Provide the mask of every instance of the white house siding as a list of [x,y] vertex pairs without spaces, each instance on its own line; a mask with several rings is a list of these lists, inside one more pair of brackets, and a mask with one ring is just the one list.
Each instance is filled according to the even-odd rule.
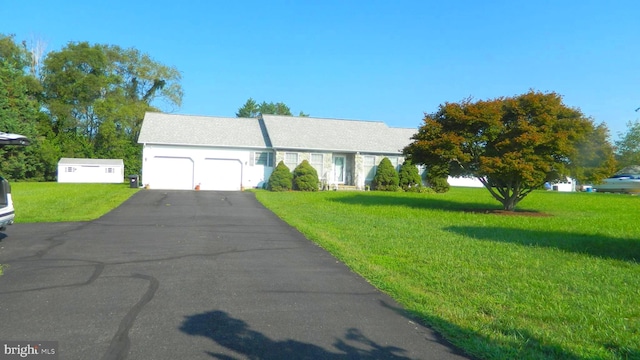
[[453,177],[449,176],[447,180],[450,186],[459,187],[476,187],[480,188],[485,186],[476,178],[474,176],[473,178],[463,177]]
[[255,149],[231,149],[195,146],[181,146],[146,144],[143,149],[143,159],[141,184],[147,186],[151,189],[165,189],[184,190],[195,189],[198,184],[200,190],[217,190],[236,191],[244,188],[261,187],[273,171],[273,167],[253,164]]

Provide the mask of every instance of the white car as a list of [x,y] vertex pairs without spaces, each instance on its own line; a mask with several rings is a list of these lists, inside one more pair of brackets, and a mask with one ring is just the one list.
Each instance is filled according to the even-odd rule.
[[[9,182],[4,178],[0,176],[0,231],[4,231],[7,225],[13,224],[15,217],[15,212]],[[16,145],[21,146],[29,145],[29,141],[25,136],[0,132],[0,147]]]

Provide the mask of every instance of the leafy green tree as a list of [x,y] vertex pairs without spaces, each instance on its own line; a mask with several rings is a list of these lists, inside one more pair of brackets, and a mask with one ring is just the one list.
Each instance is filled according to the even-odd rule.
[[23,180],[27,179],[44,180],[44,170],[40,160],[41,154],[40,140],[37,133],[37,122],[43,115],[40,111],[40,105],[37,99],[38,88],[36,79],[25,71],[30,63],[30,55],[25,48],[16,44],[13,38],[0,35],[0,131],[4,132],[21,134],[30,139],[31,145],[27,147],[5,147],[0,150],[0,171],[6,177],[13,180]]
[[28,52],[24,47],[17,44],[13,36],[8,36],[0,34],[0,60],[4,67],[22,71],[30,65],[30,56]]
[[621,134],[621,139],[615,142],[617,150],[616,157],[620,167],[625,167],[635,165],[640,165],[640,121],[636,120],[635,122],[628,122],[627,125],[628,128],[625,134]]
[[249,98],[242,107],[239,108],[237,114],[236,112],[236,117],[243,118],[250,118],[257,117],[260,113],[259,108],[258,110],[258,105],[254,99],[253,98]]
[[[469,98],[459,103],[444,103],[437,112],[425,115],[424,123],[413,137],[413,142],[403,150],[416,164],[433,165],[449,165],[449,173],[453,176],[472,176],[478,178],[495,199],[502,203],[505,210],[514,210],[517,204],[535,189],[539,188],[547,181],[559,180],[566,176],[583,176],[588,173],[594,182],[601,179],[610,163],[607,154],[611,154],[611,144],[605,140],[597,144],[594,139],[602,140],[602,134],[606,133],[604,124],[597,127],[577,109],[563,105],[561,96],[555,93],[543,93],[531,91],[520,96],[473,102]],[[578,153],[586,148],[591,154],[586,156]]]
[[180,106],[183,93],[180,83],[181,75],[177,69],[156,62],[150,56],[135,49],[124,49],[117,46],[81,43],[70,43],[60,51],[49,53],[45,59],[41,71],[43,79],[43,100],[49,116],[48,122],[40,125],[42,132],[47,134],[48,147],[59,149],[58,155],[70,157],[90,157],[123,158],[129,173],[139,172],[141,165],[141,148],[137,141],[145,111],[159,111],[163,108],[174,109]]
[[[236,112],[236,117],[247,118],[252,118],[257,117],[262,114],[293,116],[292,115],[290,108],[285,104],[281,102],[276,103],[270,102],[268,103],[263,101],[263,102],[259,104],[253,99],[249,98],[242,107],[239,108],[237,114]],[[301,110],[299,116],[303,116],[307,117],[310,115],[303,113]]]
[[318,191],[320,182],[318,176],[317,171],[310,164],[307,160],[303,160],[293,171],[293,189],[301,191]]
[[382,160],[378,166],[372,182],[372,186],[373,190],[386,191],[394,191],[398,190],[399,182],[399,177],[397,172],[389,159],[386,157],[382,159]]
[[283,161],[280,161],[270,176],[268,181],[267,188],[268,190],[277,192],[282,191],[288,191],[292,189],[292,185],[293,175],[288,167],[284,163]]
[[402,189],[406,191],[411,188],[417,187],[422,185],[422,179],[419,173],[418,169],[409,159],[405,160],[400,169],[398,174],[399,178],[399,185]]
[[426,176],[427,185],[437,193],[444,193],[450,190],[450,186],[448,182],[448,178],[449,166],[446,164],[433,164],[427,169]]
[[576,150],[570,165],[570,175],[581,183],[599,183],[601,180],[610,176],[617,170],[618,163],[615,157],[614,149],[610,142],[609,129],[603,124],[591,127],[584,138],[576,142]]

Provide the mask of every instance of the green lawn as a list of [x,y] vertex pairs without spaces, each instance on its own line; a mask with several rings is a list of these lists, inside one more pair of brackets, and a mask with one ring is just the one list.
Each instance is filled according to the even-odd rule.
[[16,223],[52,222],[75,221],[89,221],[99,217],[121,204],[138,190],[130,188],[128,183],[118,184],[77,184],[46,182],[39,183],[25,182],[12,182],[11,186],[16,216]]
[[365,192],[276,193],[256,191],[257,198],[286,221],[333,254],[380,289],[388,293],[415,315],[439,331],[449,340],[469,353],[484,359],[640,359],[640,198],[636,196],[590,193],[534,192],[519,204],[519,209],[547,216],[511,216],[483,213],[483,209],[500,209],[499,204],[483,189],[453,188],[447,194],[424,194]]

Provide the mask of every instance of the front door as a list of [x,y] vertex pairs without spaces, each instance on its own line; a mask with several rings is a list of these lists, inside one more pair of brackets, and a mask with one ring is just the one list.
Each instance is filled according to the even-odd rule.
[[344,184],[345,180],[345,164],[346,160],[345,156],[334,156],[333,161],[333,178],[335,183],[340,183]]

